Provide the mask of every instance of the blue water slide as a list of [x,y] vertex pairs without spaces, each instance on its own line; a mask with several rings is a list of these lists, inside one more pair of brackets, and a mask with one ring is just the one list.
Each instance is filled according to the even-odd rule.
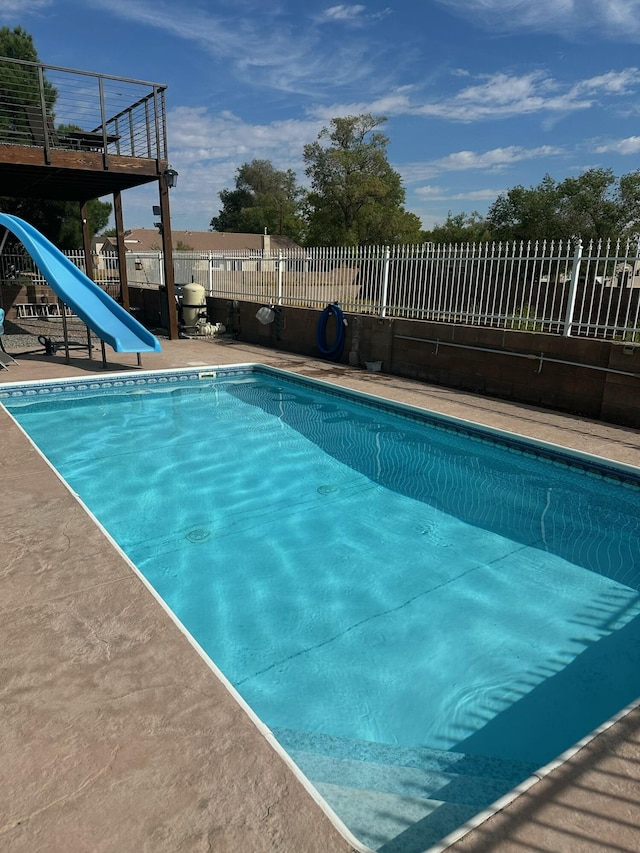
[[103,341],[107,343],[117,352],[159,352],[161,348],[158,339],[88,277],[32,225],[15,216],[0,213],[0,225],[5,227],[18,237],[47,282],[61,300]]

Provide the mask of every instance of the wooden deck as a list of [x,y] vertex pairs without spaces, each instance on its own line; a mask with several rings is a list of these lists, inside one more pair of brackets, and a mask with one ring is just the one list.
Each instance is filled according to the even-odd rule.
[[158,180],[159,170],[158,161],[146,158],[83,150],[50,150],[47,159],[43,148],[5,144],[0,144],[0,181],[5,195],[17,197],[46,198],[81,202],[118,192]]
[[[0,57],[0,181],[3,196],[24,199],[78,202],[81,210],[83,247],[87,260],[92,250],[86,203],[94,199],[112,196],[116,232],[122,306],[128,311],[129,301],[126,273],[122,191],[157,181],[158,186],[164,274],[171,340],[178,338],[173,271],[169,188],[175,185],[176,171],[169,166],[167,149],[165,85]],[[5,236],[0,235],[3,250]]]
[[84,202],[157,180],[168,169],[165,115],[165,86],[158,84],[9,59],[0,57],[0,179],[4,196],[39,198]]

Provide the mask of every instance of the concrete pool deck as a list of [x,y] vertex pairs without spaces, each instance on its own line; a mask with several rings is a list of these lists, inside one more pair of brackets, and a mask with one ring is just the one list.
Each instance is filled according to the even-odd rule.
[[[330,853],[352,850],[292,771],[234,700],[108,539],[4,412],[0,412],[2,481],[1,514],[0,619],[0,850],[34,851],[149,851],[156,853],[179,851]],[[570,759],[451,847],[459,853],[640,851],[640,711],[635,710],[596,737]],[[257,362],[640,467],[640,434],[634,430],[442,388],[223,339],[162,341],[163,352],[143,356],[144,370]],[[63,357],[32,354],[0,374],[0,383],[105,373],[100,362],[81,355],[66,366]],[[137,370],[135,356],[109,352],[107,372]]]

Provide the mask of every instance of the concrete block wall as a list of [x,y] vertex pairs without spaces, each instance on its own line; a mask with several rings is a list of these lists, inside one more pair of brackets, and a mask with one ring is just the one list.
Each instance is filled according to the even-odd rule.
[[[346,341],[340,362],[364,368],[367,361],[382,361],[382,372],[444,386],[586,416],[640,429],[640,345],[597,340],[564,337],[541,333],[464,326],[363,315],[347,314]],[[315,337],[321,310],[282,306],[274,323],[262,325],[255,316],[262,303],[238,302],[208,297],[207,301],[208,321],[224,323],[228,333],[246,342],[297,354],[320,357]],[[335,330],[332,317],[327,327],[327,341],[332,342]]]
[[28,303],[30,304],[57,303],[58,299],[54,291],[45,283],[35,283],[29,277],[15,279],[9,282],[3,282],[0,290],[2,298],[2,307],[5,311],[7,318],[11,320],[17,317],[16,305]]

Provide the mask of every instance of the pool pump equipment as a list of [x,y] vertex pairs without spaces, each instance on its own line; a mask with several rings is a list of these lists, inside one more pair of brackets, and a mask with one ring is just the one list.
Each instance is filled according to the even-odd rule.
[[205,288],[196,283],[191,283],[184,286],[182,290],[182,317],[185,328],[190,329],[197,329],[200,319],[206,321],[207,316],[205,294]]

